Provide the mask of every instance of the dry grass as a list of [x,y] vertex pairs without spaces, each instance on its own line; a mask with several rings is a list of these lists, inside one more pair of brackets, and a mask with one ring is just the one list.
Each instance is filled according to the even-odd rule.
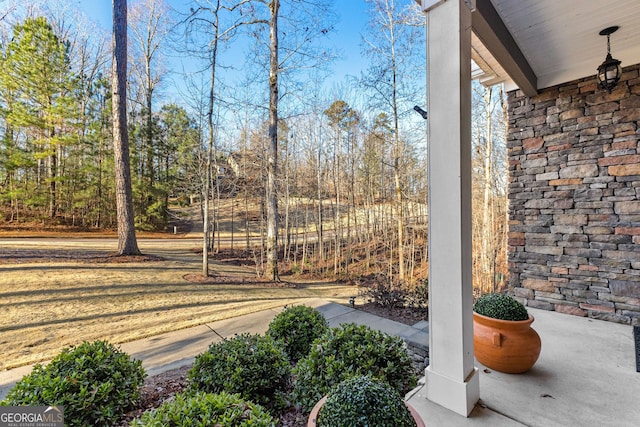
[[[276,307],[310,298],[346,298],[353,290],[349,287],[328,283],[298,284],[294,287],[254,282],[251,270],[215,263],[212,268],[221,275],[218,282],[197,283],[184,279],[200,272],[200,258],[191,252],[193,243],[162,243],[145,249],[145,242],[141,241],[143,252],[165,257],[163,261],[120,263],[94,263],[89,259],[72,260],[56,258],[52,263],[40,257],[48,251],[53,255],[60,252],[49,244],[38,249],[38,262],[21,263],[29,257],[19,259],[19,253],[33,253],[34,248],[15,248],[14,256],[0,264],[0,304],[2,308],[0,319],[0,346],[3,350],[0,370],[50,359],[63,348],[87,340],[106,339],[116,344],[183,328]],[[95,241],[90,242],[92,254],[97,250]],[[82,240],[77,245],[81,251]]]

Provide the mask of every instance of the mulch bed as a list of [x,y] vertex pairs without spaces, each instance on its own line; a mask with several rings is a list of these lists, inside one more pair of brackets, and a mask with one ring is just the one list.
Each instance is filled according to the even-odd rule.
[[406,307],[387,307],[371,302],[366,303],[362,305],[358,305],[356,300],[355,308],[375,315],[389,319],[408,325],[413,325],[423,320],[427,320],[428,316],[428,308]]
[[[126,416],[116,427],[128,427],[133,419],[140,417],[144,411],[155,409],[164,403],[172,400],[176,394],[185,390],[187,385],[187,373],[191,366],[187,365],[182,367],[161,373],[147,378],[144,385],[141,390],[141,401],[137,408],[127,413]],[[277,422],[277,427],[303,427],[307,425],[307,416],[301,411],[291,408],[281,414]]]

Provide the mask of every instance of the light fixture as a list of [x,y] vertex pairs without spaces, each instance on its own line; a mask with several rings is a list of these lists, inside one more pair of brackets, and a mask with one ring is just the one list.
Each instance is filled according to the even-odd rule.
[[422,117],[422,118],[426,120],[428,117],[428,113],[420,107],[416,105],[416,106],[413,107],[414,110],[419,113]]
[[621,61],[613,58],[610,53],[610,35],[619,29],[619,26],[611,26],[600,31],[599,34],[603,36],[607,36],[607,55],[605,60],[598,68],[597,76],[599,85],[602,89],[606,89],[610,93],[620,79],[622,72]]

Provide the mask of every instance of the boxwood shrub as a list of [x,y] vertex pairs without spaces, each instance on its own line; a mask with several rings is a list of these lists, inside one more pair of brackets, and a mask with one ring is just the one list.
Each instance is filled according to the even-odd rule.
[[125,353],[106,341],[84,342],[79,346],[66,348],[47,365],[36,364],[31,373],[22,378],[8,394],[2,405],[63,405],[66,426],[105,426],[114,424],[131,408],[136,404],[140,396],[140,389],[146,375],[139,360],[133,360]]
[[350,323],[331,328],[321,337],[314,341],[309,355],[300,360],[294,369],[295,383],[292,393],[293,402],[308,413],[316,402],[332,388],[344,380],[354,376],[367,375],[386,381],[400,394],[404,395],[416,385],[416,378],[410,357],[404,343],[400,338],[372,329],[367,326]]
[[217,394],[205,393],[188,394],[184,393],[177,394],[173,400],[166,402],[155,410],[145,412],[138,420],[134,420],[130,425],[134,427],[205,427],[214,426],[237,427],[274,427],[274,419],[260,406],[244,400],[237,394],[222,392]]
[[269,325],[267,333],[276,340],[281,342],[285,351],[292,362],[296,362],[308,354],[313,341],[325,333],[329,326],[324,316],[317,310],[307,306],[302,305],[288,307],[276,316]]
[[285,405],[285,391],[290,383],[291,369],[287,356],[281,346],[269,336],[253,335],[245,333],[230,339],[211,344],[207,351],[197,356],[193,366],[188,373],[188,389],[195,392],[219,393],[223,391],[240,394],[244,399],[260,404],[270,409],[277,409]]
[[325,402],[320,411],[317,420],[317,427],[371,426],[382,427],[415,427],[416,424],[401,395],[386,382],[366,376],[356,376],[345,380],[330,391]]
[[523,304],[522,304],[509,295],[500,293],[484,294],[478,299],[474,305],[473,310],[479,314],[496,319],[517,321],[526,320],[528,319],[528,314],[526,309]]

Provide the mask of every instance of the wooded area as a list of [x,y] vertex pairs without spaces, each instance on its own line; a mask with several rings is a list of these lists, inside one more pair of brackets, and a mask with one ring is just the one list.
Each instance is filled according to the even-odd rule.
[[[171,11],[162,0],[129,3],[128,77],[126,107],[135,228],[139,230],[167,230],[172,217],[171,204],[200,204],[205,226],[204,249],[217,250],[215,231],[220,231],[221,207],[231,207],[234,233],[245,237],[243,246],[252,251],[261,273],[278,278],[278,261],[286,261],[293,271],[313,271],[343,278],[379,277],[389,286],[416,286],[427,282],[427,218],[426,121],[413,107],[426,105],[424,17],[413,1],[368,0],[369,26],[362,31],[362,49],[371,64],[365,73],[342,82],[331,82],[331,65],[341,49],[327,42],[336,22],[329,0],[235,0],[198,1],[187,11]],[[111,36],[71,8],[44,1],[23,6],[9,0],[6,14],[0,14],[0,225],[36,224],[115,229],[117,185],[113,130]],[[485,293],[502,285],[506,279],[506,174],[504,94],[500,88],[485,88],[474,82],[473,158],[474,198],[473,203],[474,285]],[[173,60],[181,54],[198,64],[195,71],[184,75]],[[263,244],[254,249],[249,230],[257,230]],[[237,51],[244,50],[244,58],[238,64]],[[204,255],[203,275],[209,273]]]

